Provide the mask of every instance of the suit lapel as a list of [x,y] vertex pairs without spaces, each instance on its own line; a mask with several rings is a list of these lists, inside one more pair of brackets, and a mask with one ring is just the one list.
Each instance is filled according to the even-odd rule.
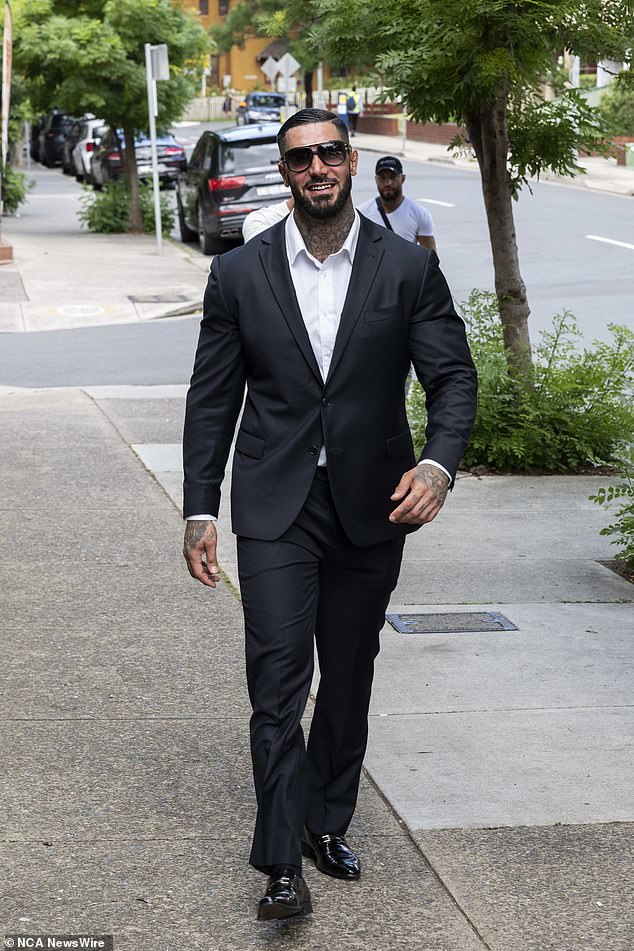
[[371,235],[366,231],[365,220],[361,215],[361,223],[351,276],[338,330],[327,379],[330,380],[342,356],[354,328],[360,317],[373,284],[377,276],[381,260],[384,252],[381,235]]
[[285,220],[271,230],[271,238],[263,242],[259,253],[264,273],[285,320],[311,370],[322,386],[323,381],[297,300],[290,273],[285,242]]

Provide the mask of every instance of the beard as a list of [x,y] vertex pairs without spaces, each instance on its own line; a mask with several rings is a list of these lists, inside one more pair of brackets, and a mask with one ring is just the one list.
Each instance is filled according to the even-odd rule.
[[[304,213],[313,218],[319,220],[327,220],[336,216],[342,211],[346,204],[350,195],[352,186],[352,177],[349,171],[346,177],[341,184],[340,192],[334,202],[316,199],[312,199],[291,184],[291,190],[296,205],[298,205]],[[329,179],[321,179],[325,181]]]
[[396,200],[402,196],[402,186],[398,185],[392,185],[388,186],[384,186],[378,189],[381,196],[387,201],[392,201]]

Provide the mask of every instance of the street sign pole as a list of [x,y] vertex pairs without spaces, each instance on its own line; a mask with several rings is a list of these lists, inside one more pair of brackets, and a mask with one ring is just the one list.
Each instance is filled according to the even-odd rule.
[[[286,95],[286,102],[288,107],[288,96],[291,76],[300,68],[300,64],[290,53],[286,52],[277,63],[277,67],[282,75],[283,90]],[[290,113],[285,107],[283,119],[287,119]]]
[[165,44],[154,46],[150,44],[144,44],[145,56],[148,103],[149,127],[151,150],[153,188],[156,242],[158,255],[162,254],[162,229],[156,134],[156,117],[158,113],[158,106],[156,81],[169,79],[169,67],[167,49]]
[[275,87],[274,81],[279,71],[278,65],[276,60],[269,56],[262,64],[260,68],[268,78],[271,84],[271,90],[274,91]]

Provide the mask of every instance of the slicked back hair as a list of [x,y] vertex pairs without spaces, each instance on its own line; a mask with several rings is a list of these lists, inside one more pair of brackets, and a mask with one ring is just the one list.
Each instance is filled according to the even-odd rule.
[[282,126],[277,135],[277,141],[280,154],[283,155],[285,150],[285,141],[288,131],[296,126],[328,122],[333,124],[336,128],[342,140],[349,145],[348,129],[342,119],[336,114],[326,110],[309,108],[300,110],[289,117]]

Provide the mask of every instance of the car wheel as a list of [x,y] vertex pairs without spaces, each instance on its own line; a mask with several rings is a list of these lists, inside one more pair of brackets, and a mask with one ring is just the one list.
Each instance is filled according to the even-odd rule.
[[201,213],[199,208],[198,215],[198,236],[200,249],[204,255],[212,255],[218,253],[222,253],[226,248],[226,242],[222,239],[209,234],[205,229]]
[[177,194],[177,209],[180,232],[182,242],[189,243],[194,242],[198,240],[198,232],[190,228],[185,221],[184,211],[181,200],[180,195]]

